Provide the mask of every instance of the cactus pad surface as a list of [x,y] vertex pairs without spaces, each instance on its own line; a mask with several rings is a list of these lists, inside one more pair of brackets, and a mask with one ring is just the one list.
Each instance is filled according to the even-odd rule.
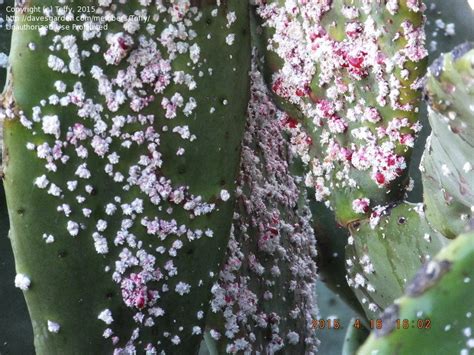
[[473,328],[474,324],[473,317],[474,307],[471,301],[474,290],[474,233],[469,233],[458,237],[445,248],[432,260],[426,263],[407,286],[404,296],[400,298],[381,315],[382,327],[374,331],[366,342],[358,351],[357,355],[382,354],[389,354],[396,353],[401,355],[417,353],[422,354],[468,354],[474,346]]
[[316,200],[325,202],[334,208],[338,222],[345,225],[370,213],[370,208],[401,197],[407,182],[406,169],[415,138],[421,127],[418,121],[418,109],[421,95],[417,88],[425,72],[427,51],[424,47],[423,12],[425,7],[422,1],[327,1],[301,2],[261,1],[257,11],[263,22],[264,34],[269,41],[267,55],[267,75],[274,93],[285,102],[285,106],[293,117],[287,123],[293,130],[292,142],[295,150],[300,154],[308,169],[305,181],[307,186],[314,187]]
[[199,348],[212,284],[215,280],[227,245],[233,210],[233,196],[248,97],[248,72],[250,60],[248,6],[246,1],[123,1],[45,1],[33,0],[20,4],[18,27],[13,34],[11,57],[12,68],[2,112],[5,117],[5,184],[19,287],[23,289],[33,323],[37,354],[86,354],[111,352],[124,353],[192,353]]
[[346,266],[348,270],[348,282],[363,306],[369,319],[373,319],[397,298],[402,295],[405,285],[415,274],[419,267],[439,251],[448,241],[445,237],[430,228],[424,217],[421,204],[413,204],[405,203],[393,208],[388,207],[378,216],[366,221],[356,222],[350,226],[351,235],[346,250]]
[[474,172],[473,168],[474,144],[474,93],[473,89],[474,77],[474,51],[472,43],[465,43],[458,46],[451,52],[442,56],[431,65],[427,79],[426,92],[429,105],[429,116],[432,132],[427,143],[420,168],[422,172],[427,219],[433,227],[451,239],[464,231],[474,213]]

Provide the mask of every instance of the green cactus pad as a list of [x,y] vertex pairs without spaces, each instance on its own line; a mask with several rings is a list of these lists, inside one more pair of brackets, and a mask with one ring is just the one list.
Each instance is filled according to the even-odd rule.
[[[3,182],[0,185],[0,280],[2,280],[2,285],[0,288],[0,354],[34,354],[32,339],[33,339],[31,324],[25,302],[20,291],[14,287],[15,271],[14,261],[9,236],[9,226],[8,215],[3,186]],[[28,339],[31,341],[24,341]]]
[[[345,250],[349,235],[348,230],[335,222],[334,213],[327,208],[323,203],[312,200],[310,204],[311,211],[313,216],[313,226],[317,239],[317,249],[318,253],[317,257],[318,275],[320,281],[325,283],[325,285],[338,295],[361,317],[365,317],[365,313],[353,291],[347,284],[346,275],[347,273],[345,265]],[[310,189],[309,194],[313,193]]]
[[359,327],[355,326],[359,320],[358,318],[352,318],[349,324],[351,325],[348,328],[345,336],[344,343],[342,351],[342,355],[355,355],[358,348],[362,345],[369,335],[369,331],[363,327]]
[[364,200],[364,205],[376,206],[401,198],[407,182],[406,170],[414,140],[421,127],[418,122],[418,108],[421,96],[417,88],[426,68],[427,52],[424,47],[423,15],[424,5],[421,1],[392,1],[384,2],[350,1],[322,1],[315,4],[311,1],[293,6],[275,0],[262,2],[256,11],[263,20],[264,38],[268,39],[267,74],[274,93],[292,107],[289,111],[294,117],[288,121],[288,126],[293,128],[292,145],[307,165],[306,185],[314,187],[317,201],[325,201],[334,208],[338,222],[343,225],[362,218],[367,211],[365,207],[357,206],[357,201]]
[[[448,52],[457,45],[474,39],[474,27],[472,24],[474,17],[474,12],[470,6],[468,1],[457,1],[454,7],[452,2],[435,0],[424,0],[427,7],[425,14],[427,18],[425,29],[426,35],[426,46],[429,52],[429,61],[431,63],[443,53]],[[419,167],[421,158],[423,154],[426,140],[431,132],[427,111],[426,102],[423,102],[420,111],[420,119],[423,126],[415,145],[410,163],[410,176],[413,181],[413,189],[410,190],[406,199],[412,202],[421,202],[423,199],[423,189],[421,173]]]
[[429,119],[433,130],[427,144],[420,168],[422,172],[427,219],[433,227],[448,237],[453,238],[464,231],[474,211],[474,174],[472,157],[474,156],[474,92],[472,88],[474,77],[474,70],[472,64],[474,60],[473,44],[466,43],[455,48],[451,53],[441,56],[430,68],[426,86],[426,93],[429,104]]
[[411,282],[407,285],[405,295],[400,298],[381,315],[380,329],[376,329],[357,353],[358,355],[389,354],[409,355],[414,354],[469,354],[474,345],[474,305],[471,300],[474,292],[474,233],[469,233],[458,237],[445,248],[431,261],[425,264],[418,272]]
[[303,354],[316,352],[318,343],[312,322],[316,317],[314,294],[316,275],[316,253],[314,233],[311,224],[311,212],[307,206],[306,191],[300,177],[294,175],[297,169],[290,151],[281,116],[285,117],[271,101],[260,73],[256,71],[256,62],[252,72],[251,98],[248,110],[248,121],[242,149],[241,172],[238,180],[237,201],[232,233],[229,243],[227,257],[220,274],[219,280],[212,289],[214,295],[207,324],[210,339],[214,339],[219,354],[232,353],[253,353],[272,354],[276,352]]
[[[227,246],[233,211],[233,198],[248,98],[248,76],[250,53],[248,3],[240,0],[216,1],[193,0],[168,3],[145,1],[56,1],[32,0],[27,2],[13,35],[9,88],[3,100],[5,123],[5,185],[19,285],[24,291],[33,324],[37,354],[84,354],[120,352],[127,353],[194,353],[199,348],[212,284],[215,280]],[[62,17],[43,21],[34,16]]]
[[431,229],[424,217],[421,204],[414,204],[404,203],[393,208],[387,207],[384,211],[374,212],[370,220],[356,222],[350,226],[351,235],[346,250],[346,265],[348,269],[348,282],[363,306],[369,319],[374,319],[377,314],[391,304],[398,297],[402,295],[406,282],[410,280],[422,264],[433,256],[447,243],[447,239]]
[[456,2],[455,6],[449,2],[433,0],[425,0],[427,8],[425,14],[427,17],[426,27],[427,45],[429,52],[431,62],[442,54],[451,51],[455,46],[474,39],[474,28],[472,24],[474,13],[470,5],[469,1],[462,1]]

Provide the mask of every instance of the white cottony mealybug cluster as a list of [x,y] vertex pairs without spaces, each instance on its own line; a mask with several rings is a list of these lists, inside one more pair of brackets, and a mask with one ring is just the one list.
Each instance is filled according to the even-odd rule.
[[[212,289],[213,296],[211,321],[217,318],[216,324],[225,324],[224,328],[211,329],[210,335],[225,347],[227,353],[261,353],[272,354],[279,350],[297,353],[315,353],[318,343],[310,323],[316,312],[313,293],[316,276],[316,267],[314,259],[316,254],[314,232],[311,226],[311,211],[298,205],[300,198],[305,199],[301,178],[293,176],[288,161],[295,159],[289,148],[289,143],[284,134],[283,115],[272,102],[255,62],[251,74],[251,98],[248,109],[247,127],[242,148],[241,170],[237,192],[237,198],[241,207],[236,209],[231,237],[228,245],[227,258],[219,275],[219,280]],[[289,278],[282,280],[282,272]],[[260,341],[263,336],[266,340]]]

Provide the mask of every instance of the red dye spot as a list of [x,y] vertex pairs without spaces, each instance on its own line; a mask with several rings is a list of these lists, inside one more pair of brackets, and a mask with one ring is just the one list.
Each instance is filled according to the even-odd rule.
[[392,156],[391,156],[387,158],[387,165],[390,166],[394,166],[396,162],[395,158]]
[[296,91],[296,95],[299,97],[302,97],[306,95],[305,91],[301,89],[297,89]]
[[361,68],[364,61],[364,59],[363,55],[360,55],[356,56],[348,56],[347,60],[351,66],[356,68],[359,69]]
[[322,26],[318,26],[318,28],[314,29],[312,33],[311,31],[310,38],[311,42],[313,42],[317,39],[323,37],[326,33],[326,32]]
[[272,227],[271,227],[268,229],[270,233],[274,235],[278,235],[279,233],[277,229]]
[[318,38],[320,38],[320,35],[317,33],[312,33],[311,32],[310,37],[311,42],[313,42]]
[[342,147],[344,148],[341,148],[341,151],[344,156],[346,160],[350,162],[352,160],[352,156],[353,152],[350,149],[346,148]]
[[362,25],[358,22],[353,22],[346,25],[346,35],[351,38],[353,39],[358,38],[363,31]]
[[413,138],[411,134],[403,134],[400,138],[400,142],[401,144],[405,144],[409,142],[412,142],[413,140]]
[[290,128],[296,128],[298,124],[298,122],[297,120],[293,118],[288,116],[284,121],[284,125],[288,126]]
[[378,172],[377,172],[375,176],[375,178],[378,184],[383,185],[385,182],[385,177],[382,173]]
[[321,111],[323,116],[323,117],[328,118],[332,117],[334,109],[332,104],[330,101],[322,99],[319,99],[317,103],[317,109]]
[[118,43],[121,49],[126,50],[128,50],[129,46],[126,43],[124,38],[123,37],[119,37],[118,39]]
[[135,300],[135,307],[139,309],[143,309],[145,305],[146,299],[144,295],[143,294],[139,294]]
[[282,79],[280,78],[279,78],[273,83],[272,87],[272,91],[276,93],[278,93],[280,91],[282,83]]
[[[156,300],[158,296],[157,292],[149,290],[146,283],[146,279],[142,273],[138,274],[132,273],[129,278],[124,278],[121,283],[122,295],[123,299],[125,303],[128,307],[135,307],[138,309],[143,309],[148,305],[153,304]],[[161,277],[161,273],[154,279],[157,280]]]

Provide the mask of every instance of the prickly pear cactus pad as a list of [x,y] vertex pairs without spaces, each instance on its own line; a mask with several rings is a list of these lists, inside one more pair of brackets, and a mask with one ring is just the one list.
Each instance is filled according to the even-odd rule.
[[388,354],[394,354],[407,355],[415,353],[420,354],[470,354],[474,345],[474,306],[472,302],[472,296],[474,292],[474,232],[460,236],[439,253],[433,260],[426,263],[418,272],[406,288],[405,295],[399,299],[381,315],[380,329],[374,331],[363,346],[358,351],[357,355]]
[[10,60],[12,68],[7,91],[3,99],[3,115],[5,119],[5,183],[17,272],[16,285],[24,291],[34,328],[37,354],[55,354],[132,353],[158,353],[190,354],[197,351],[201,338],[212,284],[215,280],[228,243],[233,211],[233,197],[248,98],[248,75],[250,56],[247,2],[242,0],[99,1],[19,1]]
[[415,138],[421,127],[418,121],[418,108],[420,100],[419,83],[425,72],[427,51],[424,47],[423,13],[425,6],[421,0],[357,1],[330,0],[318,1],[258,1],[257,12],[263,21],[264,35],[269,41],[267,47],[267,75],[273,91],[295,117],[288,120],[288,126],[293,128],[292,144],[308,167],[305,183],[314,189],[317,201],[325,201],[334,208],[338,221],[344,225],[369,213],[371,208],[384,202],[400,198],[407,182],[406,167]]
[[[435,60],[443,53],[449,52],[457,45],[474,39],[474,26],[472,26],[474,11],[470,4],[474,5],[473,0],[462,0],[453,2],[434,0],[425,0],[426,8],[425,15],[427,19],[425,27],[426,37],[426,45],[429,52],[429,62],[431,63]],[[419,135],[414,148],[409,168],[413,188],[408,191],[407,199],[412,202],[419,202],[423,200],[423,189],[420,168],[420,161],[423,154],[426,140],[431,132],[427,113],[426,102],[422,102],[420,113],[420,118],[423,128]]]
[[[361,317],[365,316],[364,311],[352,288],[348,285],[346,277],[347,273],[345,258],[345,250],[349,236],[349,231],[344,227],[336,223],[334,216],[334,212],[328,209],[323,203],[314,201],[312,198],[310,201],[310,208],[313,216],[313,226],[317,239],[317,249],[318,253],[317,258],[318,276],[318,280],[326,285],[331,290],[337,294]],[[311,190],[307,193],[311,194]]]
[[242,151],[241,170],[238,182],[236,211],[226,259],[217,282],[212,289],[213,297],[211,305],[212,311],[207,322],[210,340],[216,342],[219,354],[232,353],[252,353],[273,354],[277,352],[292,354],[315,354],[318,343],[311,323],[316,317],[314,293],[316,277],[315,250],[315,238],[311,223],[311,213],[307,205],[305,188],[300,177],[295,175],[297,168],[289,148],[288,138],[283,124],[285,115],[271,102],[268,91],[255,64],[251,76],[252,82],[247,125]]
[[472,25],[473,10],[474,3],[470,0],[456,1],[453,7],[453,2],[449,2],[434,0],[425,0],[426,8],[425,15],[427,16],[426,27],[427,45],[429,52],[431,62],[443,53],[449,52],[457,45],[474,39],[474,28]]
[[[365,329],[358,329],[354,326],[350,326],[347,330],[341,355],[354,355],[359,347],[360,347],[368,336],[369,332]],[[352,318],[349,324],[354,325],[359,319],[357,318]]]
[[376,217],[351,224],[350,229],[351,234],[346,250],[347,282],[353,289],[360,302],[363,306],[369,319],[375,319],[379,313],[388,307],[398,297],[402,295],[406,283],[412,278],[423,263],[428,261],[449,241],[439,233],[431,229],[425,219],[422,204],[413,204],[405,203],[394,207],[387,207]]
[[424,191],[424,198],[426,205],[426,215],[430,224],[442,233],[451,238],[463,232],[474,212],[474,172],[473,168],[474,160],[474,68],[474,47],[472,43],[466,43],[457,47],[451,52],[440,57],[430,68],[426,86],[426,93],[429,104],[429,118],[433,133],[429,137],[420,168],[422,172]]

